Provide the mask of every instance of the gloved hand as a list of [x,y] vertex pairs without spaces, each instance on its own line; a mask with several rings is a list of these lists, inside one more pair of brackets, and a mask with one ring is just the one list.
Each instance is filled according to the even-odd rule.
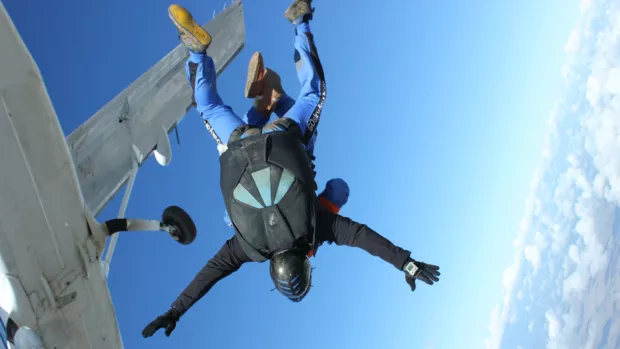
[[403,267],[403,271],[405,272],[406,276],[406,281],[411,288],[412,293],[416,288],[416,279],[421,280],[429,285],[433,285],[434,283],[439,281],[440,272],[439,271],[439,266],[419,262],[413,259],[409,258]]
[[146,326],[142,332],[143,337],[146,338],[150,337],[161,328],[165,328],[165,333],[166,337],[170,336],[175,328],[180,316],[179,312],[176,309],[172,308],[162,315],[159,316],[154,320]]

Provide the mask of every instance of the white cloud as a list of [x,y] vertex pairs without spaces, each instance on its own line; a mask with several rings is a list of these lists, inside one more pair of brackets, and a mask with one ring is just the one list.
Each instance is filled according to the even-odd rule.
[[545,235],[539,231],[536,231],[534,241],[535,244],[541,252],[547,249],[548,245],[547,239]]
[[535,272],[539,269],[541,261],[541,254],[540,250],[538,246],[534,244],[530,245],[526,245],[524,250],[525,258],[531,263],[533,267]]
[[515,264],[513,264],[504,271],[503,278],[503,285],[506,291],[507,290],[512,290],[516,281],[517,274],[518,270],[518,266]]
[[601,82],[597,77],[593,76],[589,76],[587,82],[587,87],[586,98],[589,103],[593,106],[597,106],[600,99],[601,89]]
[[[552,349],[577,348],[598,348],[606,340],[608,347],[615,347],[620,341],[620,331],[609,331],[609,338],[603,338],[606,324],[619,316],[614,303],[620,299],[620,281],[606,276],[620,274],[620,245],[617,241],[620,231],[614,232],[614,224],[620,204],[620,4],[615,0],[589,0],[581,2],[582,18],[568,39],[565,48],[569,56],[562,70],[566,85],[566,96],[556,102],[549,116],[549,133],[541,153],[542,164],[534,174],[525,207],[525,215],[520,224],[514,244],[517,250],[514,262],[503,274],[504,297],[493,310],[489,327],[490,334],[484,343],[487,349],[500,348],[503,341],[513,343],[529,335],[532,347]],[[544,338],[537,329],[543,329],[544,322]]]
[[491,320],[489,326],[490,335],[485,341],[485,348],[499,348],[503,334],[505,326],[505,322],[501,322],[501,312],[500,305],[496,305],[492,311],[490,316]]
[[547,326],[548,334],[549,338],[553,340],[554,339],[558,337],[560,330],[561,326],[559,321],[557,317],[554,312],[555,311],[549,310],[545,313],[545,317],[547,321]]
[[576,29],[572,31],[566,44],[564,48],[566,52],[570,53],[574,53],[578,51],[579,51],[581,44],[581,32],[580,28],[576,28]]
[[505,325],[508,323],[513,302],[513,297],[514,289],[522,260],[521,254],[520,253],[515,256],[513,264],[505,270],[503,277],[503,283],[505,295],[501,306],[497,305],[493,310],[491,314],[491,322],[489,326],[491,336],[485,340],[485,346],[488,348],[499,348]]

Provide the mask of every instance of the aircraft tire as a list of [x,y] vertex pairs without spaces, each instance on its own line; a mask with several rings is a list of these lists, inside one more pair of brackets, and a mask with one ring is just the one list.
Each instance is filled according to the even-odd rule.
[[170,206],[165,209],[162,215],[162,222],[166,225],[174,226],[177,232],[172,235],[178,242],[184,245],[191,244],[195,240],[197,233],[197,229],[192,219],[184,210],[177,206]]

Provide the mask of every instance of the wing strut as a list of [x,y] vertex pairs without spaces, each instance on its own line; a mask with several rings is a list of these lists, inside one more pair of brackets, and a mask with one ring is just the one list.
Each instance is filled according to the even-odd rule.
[[[118,214],[118,218],[125,218],[126,211],[133,188],[137,175],[139,168],[139,164],[135,161],[128,183],[126,187],[121,205]],[[102,260],[102,262],[106,278],[108,275],[111,262],[117,242],[119,237],[119,233],[112,235],[107,251]]]

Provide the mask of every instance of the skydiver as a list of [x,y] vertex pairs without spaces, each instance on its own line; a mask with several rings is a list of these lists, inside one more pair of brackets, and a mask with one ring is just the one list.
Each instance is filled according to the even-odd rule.
[[321,242],[358,247],[386,261],[405,274],[405,280],[414,292],[417,279],[430,285],[439,280],[439,267],[413,260],[410,252],[395,245],[365,225],[326,210],[318,201],[312,168],[305,148],[316,129],[325,97],[325,79],[309,25],[314,13],[309,0],[295,0],[285,13],[285,17],[295,26],[294,55],[301,91],[295,103],[285,116],[270,123],[261,129],[246,125],[217,94],[214,61],[205,53],[212,39],[193,19],[188,11],[177,5],[170,5],[169,14],[191,55],[185,68],[197,102],[197,108],[216,142],[220,153],[220,184],[226,207],[235,228],[235,234],[203,268],[173,303],[170,309],[147,325],[141,333],[145,339],[164,327],[166,336],[170,335],[181,316],[219,281],[236,271],[246,262],[262,262],[270,260],[270,275],[278,291],[293,302],[299,302],[307,295],[311,284],[311,267],[308,255],[313,253]]
[[[253,98],[253,104],[242,118],[244,122],[253,127],[261,128],[265,126],[274,112],[278,118],[284,117],[291,107],[295,104],[295,100],[285,92],[281,84],[281,80],[279,76],[275,71],[265,67],[263,58],[261,53],[257,51],[252,56],[248,65],[248,71],[244,94],[246,98]],[[346,203],[350,194],[350,190],[348,184],[342,178],[333,178],[327,182],[324,189],[318,196],[319,202],[327,209],[333,213],[338,213]],[[317,131],[316,129],[305,150],[309,156],[311,161],[315,160],[314,153],[314,147],[317,137]],[[225,209],[224,220],[229,227],[233,226],[227,211]]]

